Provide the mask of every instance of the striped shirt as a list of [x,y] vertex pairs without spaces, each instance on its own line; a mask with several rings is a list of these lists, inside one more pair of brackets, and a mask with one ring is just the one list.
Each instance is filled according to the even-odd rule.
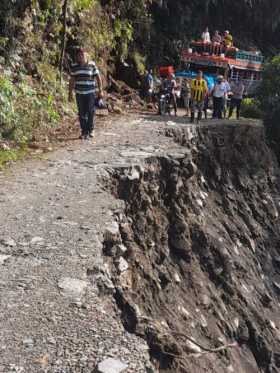
[[193,79],[192,81],[191,88],[192,96],[193,100],[198,101],[203,101],[206,93],[207,93],[207,89],[208,90],[206,81],[203,79]]
[[76,94],[88,94],[95,93],[96,87],[96,83],[95,79],[98,74],[99,76],[99,71],[95,63],[96,62],[91,61],[85,65],[73,64],[71,67],[71,77],[75,78],[75,85],[74,87]]

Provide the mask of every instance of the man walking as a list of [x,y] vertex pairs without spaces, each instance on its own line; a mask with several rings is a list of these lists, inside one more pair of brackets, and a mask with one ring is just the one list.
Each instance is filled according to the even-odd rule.
[[81,132],[80,139],[85,139],[92,138],[94,135],[95,104],[96,94],[96,81],[98,86],[100,99],[103,95],[102,82],[99,71],[94,62],[89,60],[86,52],[80,48],[77,53],[77,63],[73,64],[71,70],[71,76],[69,84],[69,100],[72,101],[73,97],[73,90],[75,90],[78,109]]
[[194,123],[196,109],[198,112],[197,121],[198,125],[199,123],[202,118],[202,109],[203,111],[205,97],[208,91],[207,82],[203,79],[203,75],[202,71],[199,71],[196,78],[192,80],[191,89],[191,123]]
[[230,119],[233,113],[233,111],[236,107],[236,110],[237,114],[236,115],[238,120],[240,117],[240,111],[243,97],[245,89],[245,87],[240,77],[236,83],[232,85],[232,96],[230,104],[229,115],[228,119],[229,118]]

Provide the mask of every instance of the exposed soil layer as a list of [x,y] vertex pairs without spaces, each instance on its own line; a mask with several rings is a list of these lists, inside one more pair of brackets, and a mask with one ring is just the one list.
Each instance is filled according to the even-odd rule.
[[240,373],[271,372],[280,372],[280,283],[279,168],[276,159],[266,144],[262,126],[216,126],[209,131],[208,127],[179,127],[170,125],[163,130],[166,136],[174,138],[177,151],[170,151],[163,155],[150,156],[133,166],[115,168],[112,172],[112,190],[114,195],[125,202],[126,208],[116,215],[120,231],[105,235],[103,251],[107,255],[116,289],[115,297],[122,314],[122,320],[127,330],[145,338],[149,345],[152,358],[160,372],[236,372]]

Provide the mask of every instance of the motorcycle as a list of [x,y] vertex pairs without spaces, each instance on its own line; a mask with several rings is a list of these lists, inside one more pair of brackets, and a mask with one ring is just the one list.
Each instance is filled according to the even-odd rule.
[[159,94],[158,111],[159,115],[164,115],[168,114],[171,115],[171,112],[174,107],[173,106],[172,97],[171,93],[167,90],[162,90]]

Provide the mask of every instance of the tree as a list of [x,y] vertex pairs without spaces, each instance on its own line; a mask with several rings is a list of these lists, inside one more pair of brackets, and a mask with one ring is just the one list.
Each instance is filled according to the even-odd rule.
[[68,0],[64,0],[63,8],[62,12],[63,14],[63,20],[62,39],[61,47],[60,66],[60,85],[62,82],[62,75],[64,60],[66,45],[66,38],[67,18],[68,4]]
[[261,107],[264,113],[264,122],[268,138],[274,147],[280,160],[280,149],[279,145],[280,141],[280,55],[274,57],[271,61],[266,64],[264,73],[263,78],[262,84],[259,91],[259,98],[261,103]]

